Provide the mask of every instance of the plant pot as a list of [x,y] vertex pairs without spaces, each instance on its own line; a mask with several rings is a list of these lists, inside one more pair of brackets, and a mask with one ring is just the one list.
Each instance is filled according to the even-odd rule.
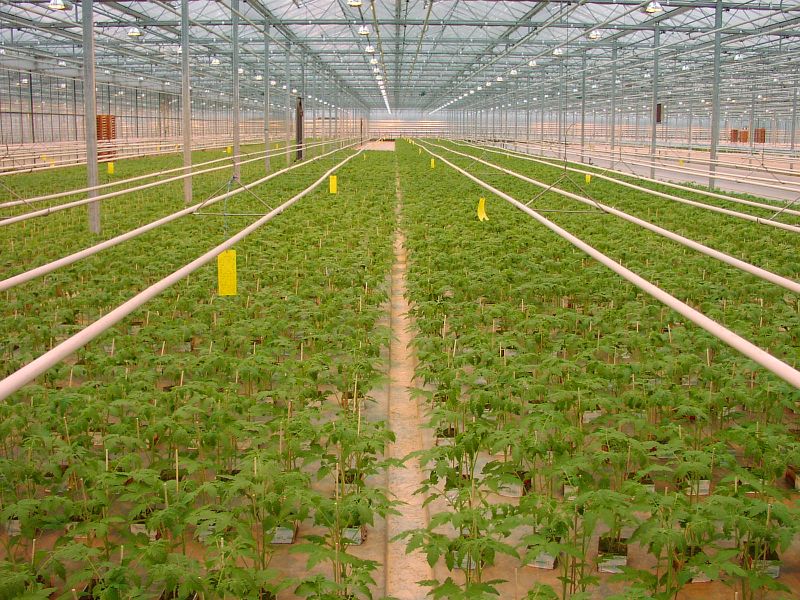
[[[550,570],[555,569],[558,563],[558,554],[551,554],[547,552],[541,551],[531,560],[526,563],[526,565],[534,568]],[[557,542],[561,540],[559,540],[552,539],[548,541]],[[532,546],[528,546],[529,551]]]
[[690,495],[699,496],[706,496],[710,494],[710,486],[711,482],[707,479],[699,479],[695,480],[690,480],[687,487],[685,488],[685,492]]
[[449,427],[437,429],[436,436],[436,446],[452,446],[457,433],[455,426],[447,426]]
[[277,526],[270,541],[271,544],[291,544],[295,541],[299,527],[297,523],[287,526]]
[[698,584],[696,583],[707,583],[712,581],[712,578],[695,566],[686,565],[686,562],[693,557],[701,553],[701,548],[698,546],[688,546],[681,556],[677,557],[673,560],[673,567],[677,572],[683,568],[692,576],[688,583]]
[[6,534],[10,537],[16,537],[21,535],[21,522],[18,518],[13,518],[6,521],[5,526],[5,530]]
[[342,539],[346,541],[347,544],[354,545],[361,545],[367,538],[367,527],[362,525],[362,526],[347,527],[342,530]]
[[786,469],[784,477],[786,481],[790,488],[796,490],[800,490],[800,467],[789,465]]
[[609,536],[600,536],[598,543],[598,571],[609,573],[622,573],[621,567],[627,566],[627,555],[628,545],[626,539]]
[[602,415],[602,411],[599,409],[591,410],[583,411],[581,418],[582,424],[588,424],[598,419]]
[[130,533],[134,535],[143,535],[147,537],[151,542],[154,542],[161,538],[161,533],[157,530],[152,530],[148,528],[146,524],[142,522],[143,523],[131,523],[129,527]]
[[578,486],[566,483],[563,486],[563,499],[568,500],[573,500],[577,497],[579,490]]
[[745,548],[746,557],[745,561],[751,563],[753,569],[762,573],[776,580],[780,575],[781,560],[776,550],[768,548],[764,554],[759,547],[758,558],[756,558],[756,548],[754,544],[750,543]]

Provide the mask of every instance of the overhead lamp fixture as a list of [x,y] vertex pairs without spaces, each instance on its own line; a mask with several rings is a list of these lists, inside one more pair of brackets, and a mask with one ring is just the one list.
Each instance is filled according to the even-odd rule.
[[370,64],[373,65],[377,65],[378,63],[378,62],[377,58],[374,58],[374,57],[370,59]]
[[135,38],[139,38],[143,36],[142,32],[138,27],[134,26],[130,27],[127,33],[128,37]]
[[261,81],[263,80],[263,76],[259,74],[260,75],[256,75],[255,78],[256,81]]
[[219,66],[220,64],[220,60],[216,57],[212,57],[210,64],[212,66]]
[[66,61],[62,60],[59,60],[57,64],[58,64],[59,67],[66,67],[67,65]]
[[518,73],[519,72],[515,69],[511,69],[509,73],[512,76],[516,76]]
[[477,89],[477,91],[482,91],[483,89],[483,87],[482,86],[478,86]]
[[373,46],[371,45],[367,45],[365,48],[365,52],[369,54],[371,54],[375,52],[375,50]]
[[744,55],[740,53],[738,53],[734,56],[734,60],[736,61],[740,61],[744,59]]
[[362,5],[362,1],[360,0],[348,0],[348,6],[352,8],[360,8]]
[[296,88],[292,88],[291,93],[296,94],[297,94],[297,90]]
[[363,25],[358,29],[358,34],[364,36],[368,36],[370,32],[368,28],[364,25]]
[[553,56],[562,56],[563,54],[563,49],[561,48],[555,48],[553,51]]
[[498,83],[503,82],[503,78],[502,76],[498,76],[497,75],[496,80]]
[[486,88],[491,87],[492,83],[493,82],[487,81],[485,85]]
[[531,67],[536,67],[537,65],[537,64],[536,60],[531,60],[528,62],[528,66]]
[[51,10],[63,11],[67,10],[67,6],[63,0],[50,0],[47,7]]
[[270,85],[271,86],[275,86],[277,85],[277,81],[273,79],[269,81]]
[[660,13],[664,11],[663,7],[658,0],[652,0],[644,7],[644,12],[647,14],[652,15]]
[[587,36],[589,40],[594,41],[599,40],[601,36],[599,32],[595,30],[593,30],[589,32]]
[[244,69],[242,68],[238,68],[237,71],[239,75],[243,75],[244,73]]

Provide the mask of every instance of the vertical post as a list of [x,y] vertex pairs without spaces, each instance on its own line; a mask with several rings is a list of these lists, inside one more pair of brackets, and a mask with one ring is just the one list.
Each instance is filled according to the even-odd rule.
[[656,23],[654,30],[654,50],[653,57],[652,88],[651,123],[651,136],[650,145],[651,163],[650,178],[654,180],[655,176],[656,153],[657,147],[657,132],[658,92],[659,64],[660,28]]
[[617,105],[616,107],[617,93],[617,47],[615,42],[612,48],[612,75],[611,98],[610,132],[610,142],[612,155],[615,148],[616,140]]
[[[182,111],[183,163],[184,168],[183,175],[189,175],[192,170],[192,110],[190,84],[189,59],[189,29],[188,0],[181,0],[181,43],[182,81],[181,85]],[[187,177],[183,180],[184,204],[191,204],[193,195],[192,186],[192,177]]]
[[[84,121],[86,148],[87,170],[87,182],[89,189],[98,186],[99,178],[97,147],[97,140],[95,76],[95,51],[93,25],[93,0],[84,0],[81,5],[82,9],[83,75],[84,99]],[[88,205],[88,222],[90,232],[96,234],[101,233],[100,206],[98,202],[93,202]],[[97,190],[91,190],[87,193],[90,198],[97,196]]]
[[263,78],[264,84],[264,105],[263,109],[264,125],[265,163],[265,172],[269,173],[271,169],[270,158],[270,95],[271,91],[270,78],[270,62],[269,57],[270,47],[269,32],[270,24],[265,22],[264,27],[264,57],[265,65]]
[[285,109],[286,110],[285,117],[285,154],[287,166],[291,165],[291,153],[290,149],[291,129],[291,80],[290,69],[291,47],[291,43],[287,41],[286,45],[285,62],[286,84]]
[[797,112],[798,101],[797,96],[797,83],[795,83],[792,96],[792,107],[790,129],[790,138],[789,142],[791,151],[794,152],[796,145]]
[[711,129],[710,152],[709,179],[709,189],[715,189],[715,178],[717,153],[720,129],[719,119],[720,107],[721,32],[722,22],[722,0],[716,0],[715,19],[714,56],[713,71],[712,102]]
[[690,158],[691,157],[692,143],[693,116],[694,100],[694,89],[692,89],[689,95],[688,100],[689,104],[688,123],[688,148],[687,157]]
[[303,54],[301,62],[301,78],[299,90],[299,101],[296,102],[296,109],[302,114],[296,115],[296,128],[297,126],[296,136],[298,145],[297,152],[297,159],[302,159],[305,155],[305,103],[307,102],[306,89],[306,64],[307,56]]
[[232,98],[233,124],[233,179],[238,181],[241,175],[240,156],[240,102],[239,77],[239,0],[231,0],[232,26]]
[[586,100],[586,81],[587,59],[585,50],[582,56],[582,66],[581,89],[581,104],[580,113],[581,117],[580,130],[580,161],[585,163],[585,134]]

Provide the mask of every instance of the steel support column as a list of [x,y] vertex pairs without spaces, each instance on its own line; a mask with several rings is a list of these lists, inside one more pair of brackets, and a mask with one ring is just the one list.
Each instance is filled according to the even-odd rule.
[[[94,188],[99,184],[99,177],[97,147],[96,101],[95,62],[95,50],[93,24],[93,0],[84,0],[81,5],[82,11],[83,77],[84,107],[84,121],[87,167],[87,187]],[[90,232],[96,234],[101,233],[101,223],[100,206],[98,202],[88,203],[88,223]],[[90,198],[97,196],[97,190],[91,190],[87,193]]]
[[586,106],[586,80],[587,60],[586,51],[582,55],[582,65],[581,88],[581,101],[580,116],[581,120],[580,125],[580,161],[585,163],[585,128]]
[[269,173],[271,169],[270,158],[270,111],[271,89],[270,80],[271,76],[270,61],[270,41],[269,36],[270,24],[264,23],[264,58],[265,64],[263,77],[264,85],[264,105],[263,109],[264,125],[265,165],[265,172]]
[[716,167],[715,163],[717,156],[720,128],[719,118],[720,116],[720,90],[721,68],[721,32],[723,11],[722,0],[717,0],[715,11],[715,24],[713,70],[712,103],[710,153],[709,178],[708,184],[710,189],[715,189],[715,177]]
[[613,160],[613,152],[615,148],[616,140],[617,107],[617,48],[616,44],[612,48],[612,75],[611,98],[610,134],[610,144]]
[[232,90],[233,134],[233,178],[238,181],[241,175],[240,158],[240,111],[239,68],[239,0],[231,0],[232,30]]
[[290,145],[292,124],[291,111],[291,81],[290,70],[291,48],[291,43],[287,42],[286,46],[285,61],[286,90],[285,101],[285,155],[287,166],[291,165],[291,154]]
[[[192,173],[192,110],[189,63],[189,21],[188,0],[181,0],[181,80],[183,156],[184,176]],[[193,197],[193,182],[192,177],[186,177],[183,181],[184,203],[191,204]]]
[[652,78],[652,91],[651,120],[650,159],[651,163],[650,176],[651,180],[655,178],[655,172],[657,144],[657,134],[658,92],[659,66],[660,28],[657,23],[654,29],[653,67]]

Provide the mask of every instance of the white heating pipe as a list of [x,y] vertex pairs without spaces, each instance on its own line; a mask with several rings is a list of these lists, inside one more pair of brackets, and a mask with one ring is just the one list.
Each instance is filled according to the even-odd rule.
[[712,248],[624,212],[596,201],[535,180],[513,171],[471,155],[453,150],[444,146],[431,143],[431,145],[495,169],[546,190],[599,209],[610,214],[614,215],[706,255],[767,281],[778,285],[792,292],[800,294],[800,283],[794,281],[736,258]]
[[[689,205],[749,221],[789,231],[796,233],[800,233],[800,226],[791,225],[758,217],[744,213],[674,196],[651,189],[645,188],[609,177],[600,173],[593,172],[567,167],[570,171],[588,174],[599,179],[607,180],[619,185],[640,191],[659,197],[680,203]],[[562,168],[561,166],[524,156],[518,156],[518,158],[530,160],[533,162],[543,162],[552,166]],[[778,211],[780,207],[770,207]]]
[[142,291],[79,332],[69,338],[7,377],[0,381],[0,401],[6,398],[74,352],[94,339],[168,288],[210,262],[222,252],[231,248],[248,235],[284,211],[325,182],[330,175],[363,151],[359,150],[342,161],[328,171],[308,187],[236,234],[186,265]]
[[[196,204],[95,245],[30,270],[0,281],[0,292],[4,291],[21,284],[52,272],[60,268],[71,264],[141,235],[160,226],[192,213],[202,206],[207,206],[243,192],[251,188],[262,184],[271,179],[289,171],[306,165],[340,151],[338,148],[326,153],[300,163],[296,163],[281,170],[272,173],[256,181],[206,201]],[[353,147],[355,143],[345,146],[345,148]]]
[[486,183],[433,152],[421,142],[420,144],[427,152],[480,186],[498,196],[535,219],[546,227],[622,277],[629,282],[644,291],[725,343],[795,387],[800,389],[800,372],[757,346],[671,295],[615,261],[512,197]]
[[[605,169],[600,173],[592,171],[587,171],[573,167],[566,167],[566,169],[576,173],[587,174],[647,192],[652,192],[652,190],[609,177],[606,173],[610,173],[630,177],[689,192],[744,205],[760,208],[771,211],[800,216],[800,210],[785,208],[780,204],[768,204],[734,197],[701,189],[693,188],[672,182],[654,179],[640,175],[611,169]],[[499,150],[490,150],[490,148],[502,148],[494,145],[464,144],[459,144],[488,151],[531,161],[561,169],[565,168],[563,164],[553,163],[543,159],[534,157],[518,150],[510,150],[503,148]]]
[[[54,193],[47,195],[6,202],[0,203],[0,209],[23,205],[27,205],[79,194],[122,185],[154,177],[158,177],[172,173],[182,171],[187,168],[182,166],[174,168],[145,174],[102,184],[89,188],[84,188]],[[231,155],[226,157],[193,164],[195,168],[232,160]],[[278,153],[283,150],[271,150],[249,153],[243,153],[240,158],[257,156],[262,157],[270,152]]]

